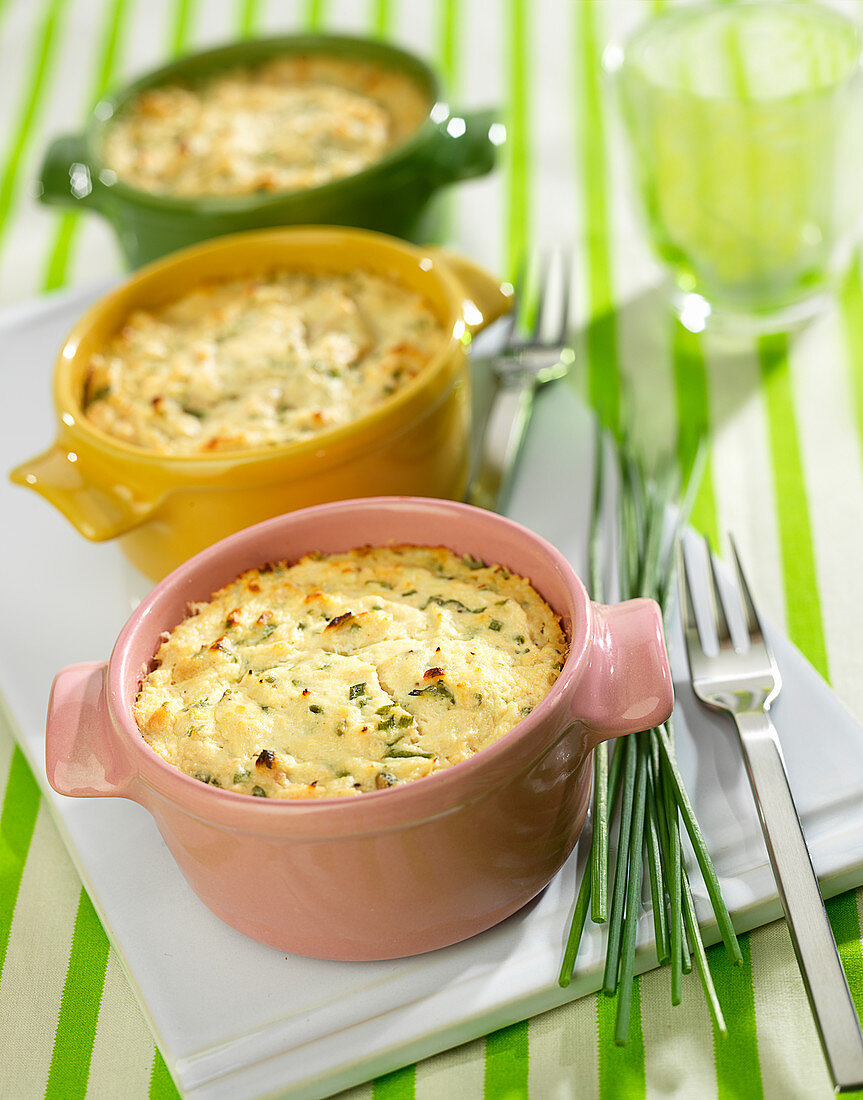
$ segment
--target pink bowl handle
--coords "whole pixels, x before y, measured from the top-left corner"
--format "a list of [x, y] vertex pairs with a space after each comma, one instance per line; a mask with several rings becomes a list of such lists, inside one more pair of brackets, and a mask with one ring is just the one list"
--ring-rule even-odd
[[134, 770], [116, 744], [107, 710], [104, 687], [107, 662], [89, 662], [66, 667], [55, 677], [49, 702], [46, 729], [46, 766], [48, 779], [52, 787], [61, 794], [76, 797], [127, 796]]
[[617, 736], [652, 728], [668, 719], [673, 707], [673, 686], [664, 639], [661, 612], [657, 603], [650, 599], [639, 598], [611, 606], [592, 604], [593, 617], [588, 665], [579, 683], [575, 699], [576, 713], [586, 727], [593, 744]]

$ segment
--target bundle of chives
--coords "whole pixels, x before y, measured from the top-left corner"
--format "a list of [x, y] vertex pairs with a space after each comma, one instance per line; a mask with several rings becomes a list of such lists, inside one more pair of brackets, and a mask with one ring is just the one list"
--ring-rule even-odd
[[[599, 744], [594, 755], [591, 849], [577, 896], [558, 984], [569, 986], [588, 913], [594, 923], [609, 923], [602, 991], [609, 996], [618, 994], [614, 1041], [624, 1045], [628, 1036], [639, 908], [645, 863], [650, 891], [658, 963], [671, 965], [671, 1003], [681, 1003], [683, 973], [692, 969], [693, 958], [715, 1026], [725, 1034], [725, 1024], [708, 965], [683, 856], [680, 826], [682, 821], [698, 863], [725, 947], [736, 965], [742, 964], [742, 956], [715, 871], [676, 762], [671, 721], [660, 727], [618, 739], [612, 754], [607, 743]], [[677, 481], [674, 466], [669, 462], [652, 480], [621, 446], [615, 450], [618, 469], [617, 524], [617, 556], [621, 599], [647, 595], [657, 600], [667, 614], [672, 583], [675, 546], [690, 510], [702, 463], [696, 459], [670, 532], [667, 523]], [[601, 432], [597, 432], [590, 540], [589, 582], [593, 599], [603, 600], [605, 445]], [[610, 823], [616, 813], [619, 841], [613, 857], [609, 845]], [[613, 885], [609, 901], [609, 862], [614, 861]]]

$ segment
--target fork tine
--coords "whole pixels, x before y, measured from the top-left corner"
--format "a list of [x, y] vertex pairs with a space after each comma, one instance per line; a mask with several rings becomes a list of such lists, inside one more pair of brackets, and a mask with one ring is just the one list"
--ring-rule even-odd
[[503, 340], [504, 349], [518, 346], [520, 339], [520, 334], [525, 324], [525, 314], [527, 303], [527, 296], [526, 291], [528, 271], [528, 262], [526, 254], [522, 253], [517, 263], [511, 285], [513, 290], [512, 299], [512, 307], [505, 316], [505, 334]]
[[[797, 958], [836, 1092], [858, 1089], [863, 1078], [863, 1033], [842, 967], [784, 765], [781, 740], [768, 712], [781, 689], [782, 675], [761, 626], [736, 547], [731, 539], [740, 598], [745, 610], [751, 645], [742, 651], [721, 641], [727, 629], [717, 579], [718, 566], [710, 555], [710, 562], [721, 647], [718, 653], [708, 656], [698, 649], [689, 631], [686, 635], [691, 687], [696, 698], [711, 708], [733, 716], [769, 858]], [[731, 951], [736, 941], [728, 920], [726, 942]]]
[[548, 258], [541, 253], [538, 258], [539, 278], [539, 284], [537, 294], [536, 309], [532, 324], [529, 330], [529, 340], [536, 343], [541, 339], [542, 323], [547, 306], [548, 286], [548, 275], [549, 267]]
[[515, 272], [513, 283], [517, 300], [521, 298], [526, 283], [528, 262], [527, 254], [523, 252], [519, 257]]
[[751, 639], [764, 639], [763, 631], [759, 617], [752, 598], [748, 583], [744, 574], [739, 554], [733, 538], [729, 533], [729, 540], [734, 560], [738, 586], [745, 614], [747, 631]]
[[691, 583], [686, 561], [682, 540], [678, 539], [676, 543], [675, 553], [676, 557], [681, 614], [684, 630], [688, 640], [691, 635], [698, 636], [698, 628], [694, 610], [694, 604]]
[[704, 540], [709, 563], [711, 583], [709, 591], [709, 598], [714, 621], [716, 626], [717, 636], [720, 648], [726, 647], [732, 642], [719, 585], [717, 568], [707, 540]]
[[561, 312], [560, 327], [555, 339], [558, 344], [566, 344], [568, 334], [572, 276], [572, 262], [565, 251], [561, 255], [561, 266], [562, 272], [561, 281], [562, 285], [561, 290], [562, 297], [561, 302]]
[[513, 303], [505, 318], [505, 334], [503, 340], [504, 347], [510, 346], [514, 342], [519, 324], [523, 320], [524, 304], [524, 291], [526, 275], [526, 261], [523, 254], [519, 260], [513, 280], [511, 284], [513, 289]]
[[505, 331], [502, 340], [503, 349], [509, 348], [514, 344], [516, 331], [516, 315], [519, 309], [519, 304], [518, 293], [516, 289], [513, 296], [513, 304], [504, 321], [505, 327]]

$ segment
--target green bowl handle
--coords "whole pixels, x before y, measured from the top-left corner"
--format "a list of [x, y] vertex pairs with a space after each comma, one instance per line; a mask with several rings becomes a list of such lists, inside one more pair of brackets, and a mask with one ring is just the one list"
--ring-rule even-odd
[[97, 206], [99, 184], [92, 176], [84, 134], [61, 135], [53, 140], [47, 151], [40, 174], [41, 190], [39, 194], [40, 201], [50, 205], [78, 206], [82, 205]]
[[437, 184], [446, 184], [487, 174], [495, 167], [498, 146], [505, 140], [506, 132], [500, 121], [498, 112], [491, 109], [469, 112], [453, 111], [446, 120], [439, 124], [439, 137], [433, 148], [430, 172], [435, 175]]

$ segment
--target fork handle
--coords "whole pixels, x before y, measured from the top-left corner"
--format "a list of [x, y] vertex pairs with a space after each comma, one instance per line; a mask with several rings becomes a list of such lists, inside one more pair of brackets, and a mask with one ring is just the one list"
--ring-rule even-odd
[[492, 510], [504, 511], [512, 488], [513, 477], [531, 413], [535, 388], [534, 380], [526, 377], [508, 381], [498, 381], [488, 418], [483, 431], [481, 449], [474, 474], [466, 498], [469, 503]]
[[769, 715], [763, 710], [735, 715], [747, 770], [768, 852], [799, 965], [828, 1066], [837, 1092], [863, 1088], [863, 1035], [856, 1010], [841, 963], [788, 781], [778, 735]]

